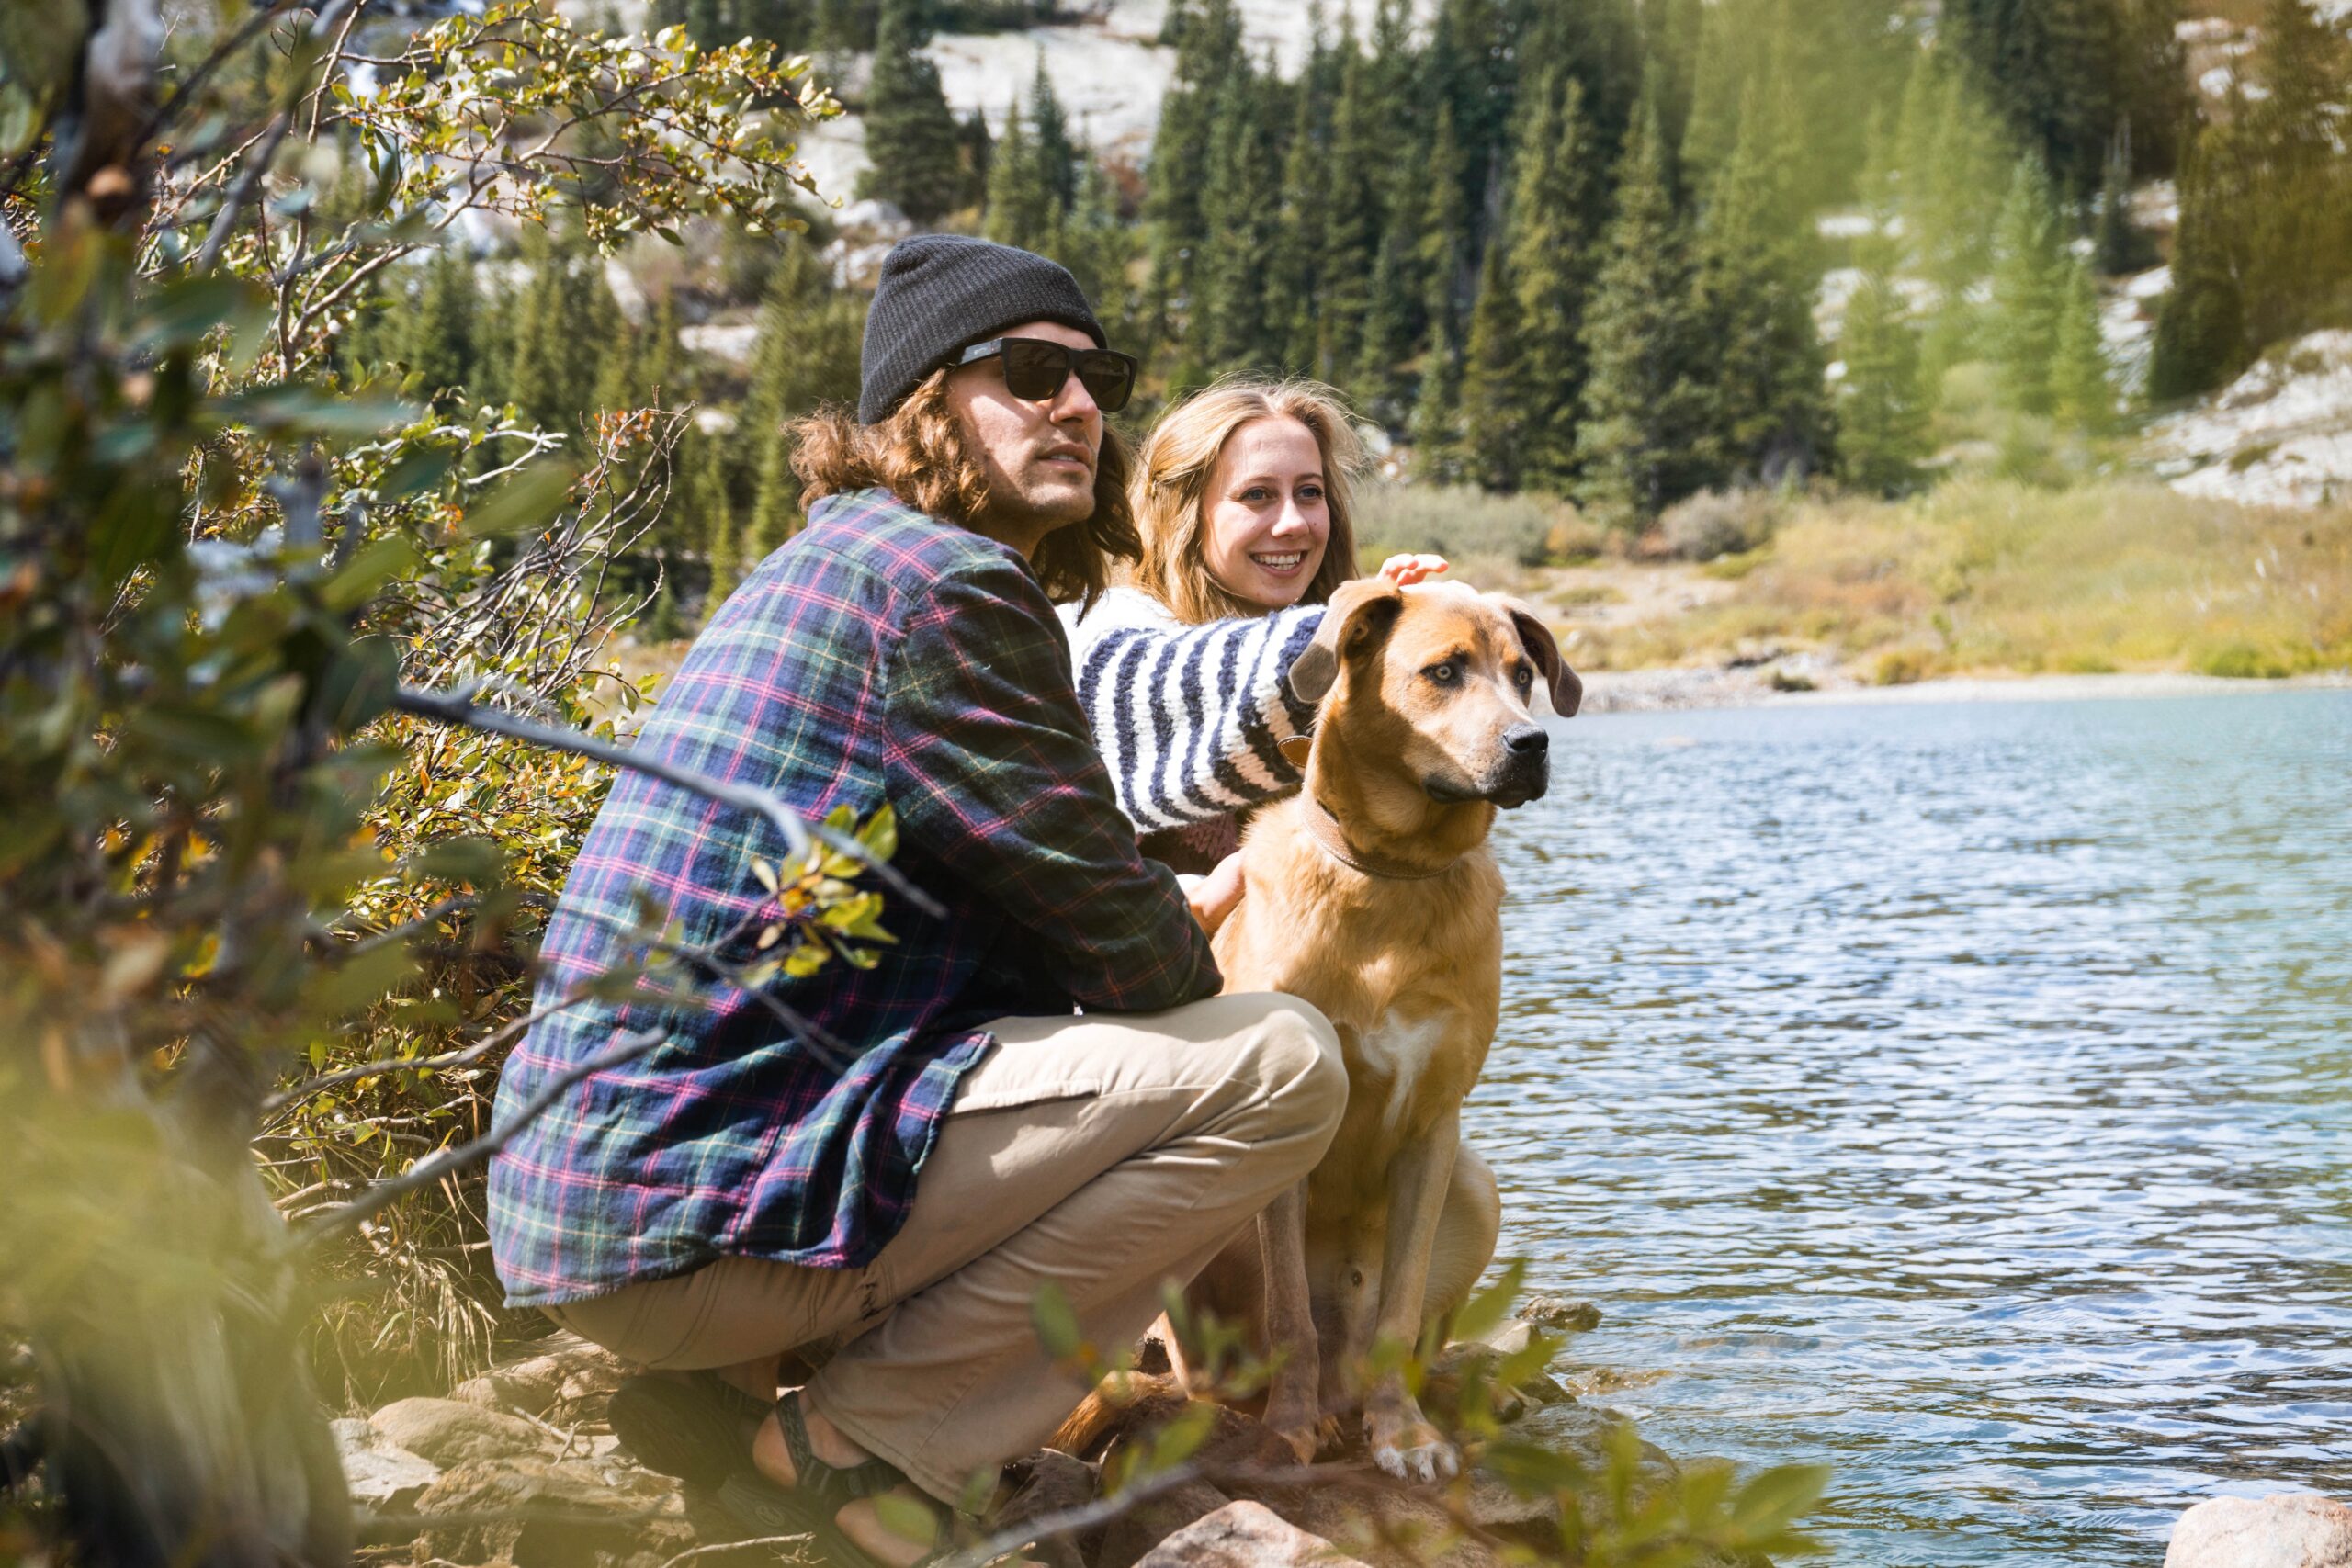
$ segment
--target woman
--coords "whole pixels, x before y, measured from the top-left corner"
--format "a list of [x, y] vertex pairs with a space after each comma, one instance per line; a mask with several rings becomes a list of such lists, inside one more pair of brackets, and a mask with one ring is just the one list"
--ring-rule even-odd
[[[1320, 624], [1321, 604], [1357, 571], [1349, 480], [1364, 454], [1337, 396], [1313, 381], [1221, 382], [1171, 409], [1144, 443], [1128, 494], [1142, 551], [1127, 582], [1113, 588], [1071, 626], [1080, 694], [1127, 815], [1137, 824], [1145, 853], [1187, 874], [1207, 874], [1238, 848], [1240, 813], [1300, 786], [1302, 772], [1281, 754], [1280, 742], [1306, 733], [1313, 712], [1292, 699], [1281, 677]], [[1380, 570], [1402, 584], [1446, 569], [1439, 557], [1398, 555]]]
[[[1337, 395], [1312, 381], [1222, 382], [1169, 411], [1144, 444], [1130, 485], [1130, 505], [1142, 548], [1136, 570], [1075, 622], [1072, 643], [1080, 696], [1122, 807], [1139, 828], [1144, 852], [1181, 873], [1208, 877], [1193, 896], [1223, 917], [1243, 895], [1237, 866], [1240, 820], [1252, 807], [1302, 786], [1304, 771], [1283, 754], [1281, 742], [1306, 734], [1315, 714], [1291, 695], [1284, 675], [1320, 626], [1325, 602], [1356, 570], [1349, 479], [1363, 455]], [[1458, 1308], [1492, 1257], [1499, 1228], [1499, 1198], [1491, 1168], [1464, 1142], [1458, 1148], [1439, 1234], [1449, 1239], [1430, 1275], [1427, 1312], [1435, 1316]], [[1384, 561], [1380, 571], [1405, 586], [1448, 569], [1442, 557], [1397, 555]]]

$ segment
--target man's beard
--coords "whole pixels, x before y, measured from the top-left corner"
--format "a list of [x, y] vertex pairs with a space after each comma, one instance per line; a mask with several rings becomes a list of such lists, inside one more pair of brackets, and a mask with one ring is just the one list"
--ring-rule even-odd
[[1001, 526], [1041, 535], [1090, 519], [1097, 508], [1092, 471], [1083, 492], [1072, 493], [1057, 486], [1035, 497], [992, 461], [987, 467], [988, 515]]

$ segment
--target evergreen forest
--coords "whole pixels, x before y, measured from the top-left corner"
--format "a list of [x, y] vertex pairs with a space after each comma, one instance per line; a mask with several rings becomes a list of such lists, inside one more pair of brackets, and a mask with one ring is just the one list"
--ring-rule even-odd
[[[926, 45], [940, 30], [1013, 28], [1050, 15], [1026, 0], [655, 0], [649, 19], [707, 45], [746, 36], [811, 54], [844, 88], [871, 163], [854, 194], [886, 201], [913, 225], [980, 233], [1063, 260], [1148, 373], [1130, 428], [1183, 392], [1234, 372], [1306, 375], [1334, 385], [1385, 435], [1388, 471], [1408, 480], [1563, 499], [1597, 527], [1635, 536], [1678, 502], [1706, 491], [1829, 483], [1887, 496], [1921, 488], [1988, 410], [2046, 446], [2112, 438], [2144, 411], [2211, 391], [2274, 344], [2343, 318], [2352, 244], [2340, 118], [2352, 53], [2308, 0], [2265, 0], [2256, 43], [2221, 95], [2198, 91], [2184, 42], [2196, 23], [2177, 0], [1443, 0], [1314, 12], [1305, 57], [1287, 72], [1249, 37], [1233, 0], [1175, 0], [1164, 23], [1174, 72], [1146, 159], [1120, 161], [1088, 147], [1039, 56], [995, 122], [950, 107]], [[390, 280], [345, 347], [355, 369], [396, 366], [437, 399], [505, 404], [552, 428], [616, 407], [695, 399], [704, 408], [653, 548], [670, 570], [656, 633], [788, 536], [799, 515], [781, 428], [820, 402], [851, 398], [874, 234], [834, 239], [831, 212], [811, 208], [808, 232], [779, 238], [722, 228], [621, 310], [578, 223], [526, 233], [512, 254], [456, 252]], [[2151, 348], [2120, 363], [2099, 321], [2118, 280], [2170, 260]], [[680, 323], [756, 311], [753, 344], [738, 364], [686, 351]], [[2134, 192], [2178, 192], [2177, 225], [2159, 237], [2135, 213]]]

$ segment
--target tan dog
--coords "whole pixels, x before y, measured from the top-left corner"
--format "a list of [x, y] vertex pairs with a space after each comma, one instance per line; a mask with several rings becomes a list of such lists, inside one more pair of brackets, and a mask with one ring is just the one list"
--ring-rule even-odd
[[1203, 1306], [1253, 1321], [1284, 1359], [1269, 1391], [1265, 1418], [1306, 1459], [1359, 1398], [1374, 1461], [1397, 1477], [1430, 1481], [1459, 1462], [1393, 1371], [1356, 1387], [1369, 1351], [1382, 1338], [1415, 1342], [1426, 1325], [1459, 1306], [1493, 1253], [1500, 1206], [1491, 1171], [1460, 1143], [1459, 1108], [1482, 1068], [1498, 1019], [1503, 883], [1486, 842], [1497, 810], [1540, 797], [1549, 782], [1544, 716], [1576, 714], [1582, 686], [1533, 613], [1455, 583], [1397, 588], [1381, 578], [1344, 585], [1288, 679], [1300, 700], [1320, 704], [1302, 793], [1259, 814], [1241, 850], [1248, 891], [1214, 943], [1228, 992], [1280, 990], [1315, 1003], [1338, 1029], [1350, 1077], [1350, 1104], [1329, 1152], [1301, 1190], [1276, 1201], [1258, 1230], [1215, 1259], [1192, 1292]]

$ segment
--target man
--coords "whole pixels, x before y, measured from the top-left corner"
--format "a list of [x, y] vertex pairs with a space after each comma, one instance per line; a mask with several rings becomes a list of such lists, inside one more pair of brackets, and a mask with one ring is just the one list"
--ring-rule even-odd
[[[543, 943], [539, 1021], [505, 1068], [501, 1115], [622, 1032], [658, 1025], [668, 1038], [647, 1057], [586, 1079], [513, 1142], [491, 1169], [491, 1238], [508, 1295], [656, 1370], [724, 1369], [724, 1378], [638, 1379], [615, 1400], [615, 1427], [647, 1462], [710, 1484], [752, 1525], [816, 1530], [827, 1552], [905, 1565], [927, 1545], [885, 1528], [869, 1493], [894, 1487], [943, 1501], [1046, 1438], [1086, 1391], [1052, 1367], [1031, 1325], [1037, 1290], [1057, 1286], [1094, 1343], [1126, 1344], [1150, 1322], [1164, 1279], [1184, 1280], [1322, 1155], [1346, 1096], [1335, 1038], [1319, 1014], [1287, 997], [1221, 997], [1207, 933], [1238, 895], [1233, 867], [1186, 897], [1167, 870], [1140, 859], [1078, 707], [1054, 600], [1100, 592], [1113, 556], [1132, 551], [1122, 449], [1102, 423], [1133, 382], [1069, 273], [1031, 254], [963, 238], [922, 236], [888, 256], [865, 334], [858, 421], [830, 414], [804, 423], [796, 464], [811, 501], [808, 528], [754, 570], [695, 643], [637, 743], [639, 753], [778, 793], [804, 816], [893, 809], [899, 870], [942, 906], [936, 919], [899, 899], [871, 969], [841, 962], [756, 992], [708, 977], [701, 1010], [582, 998], [586, 981], [637, 956], [621, 949], [642, 889], [665, 904], [675, 941], [736, 974], [777, 911], [752, 863], [784, 858], [770, 825], [639, 773], [623, 773], [589, 834]], [[771, 1416], [781, 1356], [832, 1343], [842, 1348]], [[775, 1003], [808, 1021], [799, 1039], [779, 1023]]]

